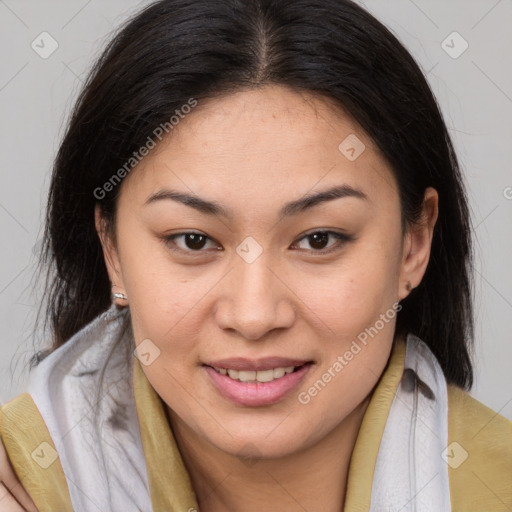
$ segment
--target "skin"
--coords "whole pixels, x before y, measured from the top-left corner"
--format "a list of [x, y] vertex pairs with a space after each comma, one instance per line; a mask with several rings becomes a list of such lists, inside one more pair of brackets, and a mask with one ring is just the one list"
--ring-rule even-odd
[[10, 463], [6, 452], [2, 442], [0, 442], [0, 510], [3, 512], [21, 512], [25, 511], [32, 512], [37, 512], [36, 507], [29, 495], [19, 481]]
[[[142, 367], [149, 381], [168, 406], [169, 420], [191, 479], [202, 512], [267, 510], [269, 504], [279, 511], [315, 510], [338, 511], [343, 508], [350, 459], [359, 428], [374, 388], [389, 358], [395, 329], [394, 317], [328, 385], [306, 405], [298, 401], [297, 394], [308, 389], [350, 347], [351, 341], [408, 294], [406, 284], [419, 285], [429, 259], [433, 231], [438, 213], [438, 194], [433, 188], [426, 189], [422, 220], [402, 236], [398, 189], [389, 165], [366, 134], [347, 114], [323, 98], [277, 86], [267, 86], [201, 102], [124, 180], [119, 196], [115, 241], [110, 235], [97, 207], [96, 222], [111, 279], [128, 297], [136, 345], [148, 338], [162, 351], [151, 365]], [[216, 392], [202, 362], [236, 356], [254, 359], [270, 356], [290, 357], [315, 361], [300, 388], [273, 405], [254, 407], [238, 406]], [[283, 204], [343, 183], [362, 190], [368, 199], [345, 197], [325, 202], [302, 213], [279, 220], [277, 215]], [[150, 195], [168, 188], [218, 202], [233, 213], [232, 219], [209, 215], [167, 198], [144, 205]], [[367, 148], [355, 161], [350, 161], [337, 147], [349, 134], [356, 134]], [[250, 235], [264, 251], [254, 262], [248, 264], [235, 250]], [[305, 235], [328, 230], [348, 233], [354, 240], [341, 243], [331, 236], [319, 242]], [[183, 236], [165, 243], [162, 237], [192, 230], [208, 236], [202, 246]], [[246, 464], [241, 456], [255, 457], [255, 464]]]

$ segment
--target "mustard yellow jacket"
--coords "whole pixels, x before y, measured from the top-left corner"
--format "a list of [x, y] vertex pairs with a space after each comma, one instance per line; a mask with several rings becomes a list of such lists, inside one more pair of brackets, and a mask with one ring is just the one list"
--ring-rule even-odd
[[[459, 443], [468, 454], [467, 460], [455, 469], [449, 466], [449, 479], [453, 512], [501, 512], [512, 511], [512, 423], [476, 400], [460, 388], [448, 385], [449, 441]], [[40, 512], [69, 512], [73, 511], [64, 472], [58, 458], [46, 469], [34, 463], [35, 458], [43, 455], [37, 452], [56, 449], [44, 422], [30, 395], [25, 392], [0, 409], [0, 435], [10, 460], [19, 479], [33, 499]], [[198, 507], [192, 485], [167, 420], [163, 403], [147, 380], [138, 360], [134, 357], [134, 392], [147, 468], [151, 500], [155, 512], [185, 512]], [[388, 364], [378, 384], [364, 417], [353, 452], [349, 470], [345, 510], [351, 512], [369, 511], [373, 474], [380, 442], [392, 400], [402, 375], [405, 353], [405, 343], [399, 341], [394, 347]]]

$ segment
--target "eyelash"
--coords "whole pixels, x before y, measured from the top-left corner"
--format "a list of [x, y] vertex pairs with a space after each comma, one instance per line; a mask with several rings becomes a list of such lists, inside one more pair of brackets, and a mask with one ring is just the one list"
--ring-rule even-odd
[[[314, 250], [316, 249], [306, 250], [306, 251], [320, 255], [324, 255], [329, 254], [342, 248], [345, 243], [352, 241], [354, 237], [340, 232], [325, 230], [317, 230], [306, 234], [296, 242], [293, 245], [316, 234], [325, 234], [332, 235], [339, 243], [332, 246], [326, 249]], [[163, 238], [164, 243], [170, 250], [185, 253], [191, 253], [195, 256], [202, 252], [206, 251], [202, 249], [196, 250], [177, 248], [172, 246], [174, 244], [174, 239], [191, 234], [198, 235], [205, 237], [209, 240], [213, 240], [202, 233], [192, 232], [188, 232], [183, 232], [164, 237]]]

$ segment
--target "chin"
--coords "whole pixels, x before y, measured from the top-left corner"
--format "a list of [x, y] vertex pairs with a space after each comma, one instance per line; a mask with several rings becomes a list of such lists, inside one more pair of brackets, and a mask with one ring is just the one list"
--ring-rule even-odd
[[[232, 436], [228, 434], [221, 439], [217, 439], [209, 437], [209, 442], [216, 446], [220, 450], [233, 456], [241, 458], [242, 462], [247, 458], [249, 465], [261, 459], [275, 459], [289, 456], [304, 450], [318, 441], [317, 437], [323, 436], [316, 433], [314, 437], [310, 436], [306, 436], [303, 428], [296, 426], [289, 429], [278, 429], [279, 421], [273, 423], [272, 427], [262, 429], [261, 431], [249, 433], [246, 430], [244, 435]], [[229, 429], [226, 425], [228, 431], [244, 432], [244, 430]]]

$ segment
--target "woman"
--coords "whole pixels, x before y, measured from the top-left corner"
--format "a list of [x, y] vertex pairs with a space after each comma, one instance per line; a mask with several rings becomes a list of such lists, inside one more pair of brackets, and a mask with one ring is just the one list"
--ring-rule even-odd
[[[469, 396], [472, 379], [471, 231], [463, 181], [447, 130], [434, 98], [417, 64], [391, 33], [368, 13], [349, 0], [248, 0], [199, 1], [163, 0], [146, 7], [113, 39], [94, 68], [77, 103], [55, 163], [47, 213], [45, 259], [50, 266], [47, 303], [54, 346], [37, 356], [28, 391], [2, 408], [0, 430], [9, 463], [39, 510], [185, 511], [338, 510], [506, 510], [512, 506], [512, 424]], [[10, 498], [32, 508], [18, 487]]]

